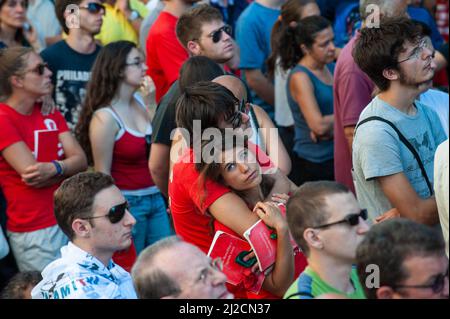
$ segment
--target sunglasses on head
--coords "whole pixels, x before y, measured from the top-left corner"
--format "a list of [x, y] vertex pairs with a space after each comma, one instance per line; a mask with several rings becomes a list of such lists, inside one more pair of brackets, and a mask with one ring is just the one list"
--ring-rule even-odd
[[95, 216], [83, 218], [81, 219], [94, 219], [104, 217], [108, 217], [108, 218], [112, 224], [114, 224], [120, 222], [123, 218], [127, 210], [129, 210], [129, 205], [127, 201], [126, 201], [122, 203], [114, 206], [110, 208], [108, 214], [99, 216]]
[[441, 274], [437, 275], [434, 281], [431, 285], [396, 285], [391, 288], [397, 289], [395, 288], [406, 288], [425, 289], [431, 289], [434, 294], [438, 294], [441, 293], [444, 288], [445, 284], [445, 279], [448, 278], [449, 274], [449, 270], [447, 267], [447, 271], [443, 274]]
[[89, 3], [85, 6], [80, 6], [80, 8], [85, 9], [90, 13], [95, 14], [96, 14], [103, 10], [104, 13], [105, 11], [105, 6], [99, 3], [94, 2], [90, 2], [92, 3]]
[[235, 129], [241, 126], [242, 122], [242, 115], [243, 113], [247, 115], [248, 115], [249, 111], [248, 102], [244, 101], [246, 100], [241, 100], [237, 111], [236, 110], [228, 121], [232, 126]]
[[231, 26], [227, 25], [225, 25], [220, 28], [210, 33], [208, 36], [212, 38], [213, 43], [218, 43], [222, 38], [222, 31], [226, 33], [231, 36], [232, 32], [232, 30]]
[[363, 220], [367, 220], [368, 216], [368, 213], [366, 209], [361, 209], [359, 214], [350, 214], [348, 215], [343, 219], [342, 220], [326, 224], [312, 227], [310, 228], [323, 228], [343, 223], [347, 223], [350, 226], [355, 226], [359, 224], [359, 220], [360, 216]]

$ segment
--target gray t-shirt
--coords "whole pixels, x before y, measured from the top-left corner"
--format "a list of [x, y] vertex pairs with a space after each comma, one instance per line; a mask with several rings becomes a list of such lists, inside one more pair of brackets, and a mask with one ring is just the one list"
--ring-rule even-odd
[[[356, 131], [353, 143], [353, 174], [357, 196], [360, 206], [368, 209], [369, 216], [372, 220], [393, 207], [383, 192], [376, 178], [395, 174], [403, 172], [406, 176], [414, 189], [420, 197], [425, 198], [430, 196], [428, 187], [417, 162], [411, 152], [400, 140], [396, 132], [386, 123], [374, 120], [361, 125]], [[433, 183], [433, 169], [434, 156], [437, 146], [444, 141], [446, 137], [438, 116], [435, 111], [416, 100], [417, 111], [415, 115], [408, 115], [391, 106], [376, 96], [363, 111], [360, 115], [359, 122], [371, 116], [378, 116], [392, 122], [416, 149], [423, 163], [429, 179]]]

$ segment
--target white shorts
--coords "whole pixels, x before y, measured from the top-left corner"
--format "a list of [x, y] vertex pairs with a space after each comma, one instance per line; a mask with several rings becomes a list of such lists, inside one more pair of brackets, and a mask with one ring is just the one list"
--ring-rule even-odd
[[19, 271], [41, 271], [51, 262], [60, 257], [60, 248], [68, 243], [68, 239], [59, 227], [58, 225], [57, 225], [31, 232], [13, 232], [7, 231], [7, 235], [9, 239], [11, 249], [15, 258]]

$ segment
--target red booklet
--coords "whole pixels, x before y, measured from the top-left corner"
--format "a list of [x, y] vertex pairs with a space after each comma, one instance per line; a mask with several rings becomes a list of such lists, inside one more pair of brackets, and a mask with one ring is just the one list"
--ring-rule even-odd
[[242, 252], [251, 250], [249, 243], [242, 239], [222, 231], [217, 231], [209, 250], [208, 255], [209, 256], [214, 259], [220, 257], [223, 263], [223, 271], [227, 278], [228, 283], [235, 286], [243, 286], [248, 291], [258, 294], [261, 289], [264, 279], [265, 278], [263, 273], [259, 273], [259, 275], [255, 275], [251, 270], [251, 268], [244, 267], [236, 262], [237, 256]]
[[254, 252], [257, 259], [260, 271], [264, 273], [264, 272], [274, 264], [276, 260], [277, 242], [277, 238], [271, 238], [271, 235], [277, 233], [275, 231], [270, 229], [261, 219], [252, 226], [244, 232], [244, 236], [247, 240], [251, 247]]
[[55, 130], [35, 130], [34, 133], [34, 154], [36, 161], [41, 162], [49, 162], [53, 160], [58, 160], [58, 146], [59, 142], [58, 135], [59, 131]]

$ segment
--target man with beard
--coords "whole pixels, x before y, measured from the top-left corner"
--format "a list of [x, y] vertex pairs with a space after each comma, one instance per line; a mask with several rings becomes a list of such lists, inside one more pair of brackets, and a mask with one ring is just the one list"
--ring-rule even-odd
[[[380, 93], [369, 103], [362, 113], [355, 130], [353, 145], [353, 164], [356, 193], [361, 207], [368, 208], [370, 218], [378, 222], [399, 215], [423, 224], [434, 225], [439, 222], [436, 201], [433, 195], [433, 170], [434, 154], [438, 145], [446, 139], [445, 134], [438, 117], [434, 111], [417, 100], [418, 96], [431, 87], [435, 68], [434, 51], [428, 37], [425, 36], [421, 25], [405, 17], [382, 20], [379, 28], [363, 28], [354, 48], [353, 57], [358, 65], [380, 89]], [[396, 209], [383, 214], [392, 208]]]
[[105, 9], [99, 0], [56, 0], [55, 5], [56, 15], [64, 31], [68, 36], [64, 39], [45, 49], [41, 54], [44, 61], [48, 63], [48, 67], [52, 72], [52, 82], [55, 88], [53, 96], [59, 110], [64, 116], [69, 127], [73, 130], [78, 120], [78, 115], [86, 92], [85, 87], [90, 78], [91, 69], [94, 62], [101, 47], [95, 43], [94, 36], [99, 33], [102, 25]]

